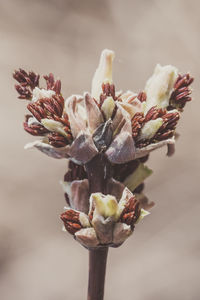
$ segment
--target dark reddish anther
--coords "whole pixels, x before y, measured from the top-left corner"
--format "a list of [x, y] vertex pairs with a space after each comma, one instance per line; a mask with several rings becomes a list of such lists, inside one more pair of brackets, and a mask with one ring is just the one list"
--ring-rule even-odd
[[146, 101], [147, 97], [146, 93], [144, 92], [140, 92], [137, 96], [138, 99], [142, 102]]
[[138, 113], [140, 112], [136, 113], [133, 117], [131, 121], [132, 125], [132, 135], [135, 140], [139, 134], [139, 133], [141, 129], [144, 124], [144, 120], [145, 120], [143, 113]]
[[117, 97], [115, 95], [115, 85], [113, 84], [106, 83], [104, 84], [103, 82], [102, 87], [102, 94], [100, 96], [100, 100], [98, 105], [100, 109], [103, 104], [106, 98], [110, 96], [115, 100], [117, 100]]
[[24, 130], [26, 131], [30, 134], [36, 136], [42, 136], [48, 133], [49, 132], [43, 125], [35, 123], [34, 125], [34, 123], [30, 125], [28, 125], [28, 119], [33, 116], [29, 115], [26, 115], [26, 118], [24, 124], [23, 122]]
[[33, 103], [29, 103], [27, 107], [28, 109], [39, 122], [41, 122], [41, 120], [46, 118], [55, 120], [63, 124], [64, 126], [63, 128], [66, 133], [66, 139], [59, 137], [58, 139], [58, 135], [54, 135], [50, 136], [50, 141], [53, 146], [57, 147], [61, 147], [67, 144], [71, 143], [73, 139], [71, 131], [70, 124], [68, 118], [68, 116], [65, 112], [63, 115], [64, 102], [64, 98], [60, 95], [54, 95], [50, 98], [44, 98], [40, 99]]
[[62, 213], [60, 217], [63, 222], [66, 229], [69, 233], [74, 234], [82, 228], [82, 226], [79, 220], [79, 212], [77, 212], [71, 209], [70, 209]]
[[151, 120], [154, 120], [161, 117], [166, 114], [166, 109], [159, 109], [155, 106], [153, 106], [147, 113], [145, 117], [145, 122], [147, 122]]
[[195, 78], [190, 77], [190, 75], [189, 74], [185, 74], [183, 75], [179, 75], [174, 85], [174, 89], [171, 95], [170, 99], [170, 103], [169, 107], [174, 107], [181, 110], [183, 109], [186, 103], [187, 102], [191, 101], [191, 97], [189, 96], [191, 93], [191, 91], [189, 87], [192, 83], [194, 79]]
[[44, 109], [41, 108], [38, 104], [34, 103], [29, 103], [27, 107], [28, 109], [36, 119], [40, 122], [42, 118], [43, 118], [47, 117], [45, 115]]
[[21, 86], [29, 86], [32, 90], [37, 86], [39, 85], [39, 75], [33, 72], [32, 71], [28, 73], [24, 70], [20, 68], [18, 72], [17, 69], [13, 74], [13, 78], [19, 82]]
[[102, 84], [102, 88], [103, 94], [107, 95], [105, 96], [109, 96], [113, 97], [114, 100], [115, 98], [115, 88], [114, 84], [107, 83], [103, 84], [105, 83]]
[[58, 133], [54, 132], [51, 133], [49, 133], [48, 136], [49, 144], [57, 148], [64, 147], [69, 144], [68, 138], [67, 140], [65, 137]]
[[39, 85], [39, 78], [40, 76], [31, 71], [31, 72], [28, 73], [22, 69], [18, 69], [20, 70], [16, 70], [13, 74], [13, 78], [20, 83], [19, 84], [19, 85], [14, 86], [19, 94], [19, 99], [25, 99], [30, 100], [32, 97], [32, 91], [35, 87]]
[[180, 89], [178, 88], [189, 86], [194, 80], [194, 78], [193, 78], [187, 73], [188, 74], [180, 75], [180, 73], [174, 85], [174, 89]]
[[140, 215], [140, 204], [138, 200], [134, 197], [131, 197], [126, 204], [124, 209], [121, 214], [120, 219], [121, 222], [131, 226], [133, 229], [135, 223], [138, 219]]
[[[139, 119], [140, 123], [135, 122], [134, 118], [132, 119], [133, 137], [135, 137], [135, 144], [137, 148], [141, 148], [145, 147], [150, 144], [170, 138], [174, 135], [175, 128], [180, 117], [179, 113], [177, 112], [173, 113], [175, 112], [170, 113], [165, 109], [159, 109], [154, 106], [147, 113], [144, 119], [145, 120]], [[144, 125], [147, 122], [151, 120], [156, 120], [157, 118], [161, 118], [163, 119], [163, 123], [162, 125], [153, 137], [154, 138], [142, 140], [137, 140], [137, 138], [141, 129]], [[137, 122], [137, 114], [134, 116]]]
[[157, 140], [158, 141], [164, 140], [172, 137], [174, 134], [175, 129], [178, 121], [180, 117], [180, 114], [177, 112], [173, 113], [167, 113], [162, 117], [163, 119], [163, 123], [161, 127], [159, 129], [155, 135], [152, 139], [152, 142]]
[[15, 88], [16, 90], [19, 94], [18, 98], [21, 99], [26, 100], [24, 99], [28, 100], [31, 100], [32, 96], [32, 93], [29, 88], [19, 85], [15, 85]]
[[60, 80], [56, 80], [55, 82], [54, 75], [51, 73], [48, 75], [43, 76], [46, 81], [47, 87], [47, 89], [54, 90], [56, 94], [60, 94], [61, 90], [61, 82]]

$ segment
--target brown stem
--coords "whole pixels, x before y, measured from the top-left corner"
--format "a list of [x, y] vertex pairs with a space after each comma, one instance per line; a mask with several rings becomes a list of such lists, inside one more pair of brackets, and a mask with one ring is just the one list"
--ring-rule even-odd
[[[103, 300], [104, 294], [104, 288], [106, 268], [107, 257], [108, 251], [108, 247], [101, 247], [101, 248], [89, 250], [89, 268], [88, 291], [88, 300]], [[87, 175], [88, 175], [90, 193], [100, 192], [106, 194], [106, 184], [108, 179], [111, 175], [111, 167], [105, 156], [103, 154], [99, 154], [89, 162], [86, 166]]]
[[89, 271], [88, 292], [88, 300], [103, 300], [104, 294], [104, 286], [105, 280], [106, 266], [108, 250], [108, 246], [104, 248], [100, 248], [95, 250], [89, 250]]

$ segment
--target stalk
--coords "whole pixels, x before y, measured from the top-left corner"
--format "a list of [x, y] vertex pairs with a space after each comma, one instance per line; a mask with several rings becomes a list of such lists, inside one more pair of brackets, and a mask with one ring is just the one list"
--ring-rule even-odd
[[[103, 300], [104, 296], [104, 288], [106, 271], [106, 267], [108, 251], [108, 247], [104, 247], [96, 249], [89, 249], [89, 267], [88, 290], [88, 300]], [[106, 190], [106, 183], [111, 174], [110, 169], [110, 165], [109, 163], [103, 154], [99, 154], [86, 165], [86, 169], [88, 176], [90, 193], [100, 192], [105, 194]]]
[[108, 247], [105, 247], [94, 250], [89, 250], [89, 269], [88, 290], [88, 300], [103, 300], [104, 296], [104, 288], [106, 269], [107, 256], [108, 252]]

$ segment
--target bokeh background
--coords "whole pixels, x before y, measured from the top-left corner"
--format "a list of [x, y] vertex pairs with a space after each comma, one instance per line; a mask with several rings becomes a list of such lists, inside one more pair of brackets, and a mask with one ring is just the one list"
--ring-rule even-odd
[[0, 300], [71, 300], [86, 299], [88, 252], [72, 239], [70, 235], [62, 232], [59, 217], [65, 203], [62, 189], [59, 183], [66, 170], [66, 161], [50, 159], [38, 151], [24, 151], [23, 145], [35, 139], [23, 131], [22, 126], [26, 103], [16, 99], [17, 94], [13, 87], [12, 71], [19, 67], [45, 74], [52, 72], [63, 81], [63, 93], [66, 97], [73, 93], [81, 93], [86, 90], [90, 90], [92, 76], [97, 65], [101, 49], [108, 48], [115, 50], [114, 81], [119, 89], [131, 89], [137, 92], [143, 89], [146, 80], [151, 74], [156, 63], [176, 65], [181, 72], [191, 71], [196, 79], [194, 85], [193, 102], [188, 104], [179, 125], [178, 130], [181, 136], [177, 143], [175, 156], [169, 159], [165, 156], [166, 148], [153, 153], [149, 162], [150, 167], [154, 169], [154, 175], [147, 180], [146, 193], [157, 204], [150, 215], [138, 225], [132, 237], [119, 249], [111, 249], [109, 253], [105, 299], [114, 300], [124, 299], [129, 300], [200, 300], [200, 242], [199, 233], [200, 229], [199, 172], [200, 163], [199, 150], [200, 145], [199, 138], [199, 88], [200, 70], [199, 66], [200, 44], [200, 20], [199, 16], [200, 4], [199, 0], [140, 0], [136, 1], [98, 0], [37, 0], [33, 1], [21, 0], [0, 0], [0, 42], [1, 122], [0, 174]]

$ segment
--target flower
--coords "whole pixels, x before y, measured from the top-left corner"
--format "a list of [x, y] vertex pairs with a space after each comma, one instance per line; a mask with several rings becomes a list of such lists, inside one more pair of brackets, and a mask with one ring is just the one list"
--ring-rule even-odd
[[53, 74], [43, 76], [46, 82], [46, 89], [39, 86], [39, 75], [32, 72], [28, 73], [21, 69], [14, 72], [13, 76], [19, 83], [15, 86], [20, 98], [28, 101], [27, 109], [31, 112], [25, 116], [24, 129], [33, 136], [42, 136], [42, 139], [25, 145], [25, 149], [35, 148], [54, 158], [66, 158], [68, 162], [68, 169], [62, 183], [68, 207], [61, 217], [65, 227], [81, 244], [88, 248], [107, 246], [118, 247], [133, 232], [135, 225], [143, 216], [148, 214], [147, 210], [155, 204], [148, 201], [147, 197], [143, 194], [144, 182], [153, 172], [144, 164], [148, 159], [149, 153], [163, 146], [168, 145], [168, 157], [174, 153], [175, 135], [176, 127], [185, 106], [191, 99], [190, 94], [190, 86], [193, 81], [189, 74], [180, 75], [175, 67], [169, 65], [165, 66], [157, 65], [152, 75], [147, 82], [144, 91], [137, 93], [116, 91], [112, 76], [112, 66], [115, 52], [105, 49], [101, 55], [99, 64], [92, 81], [91, 93], [86, 92], [82, 95], [73, 95], [64, 100], [61, 90], [61, 80], [55, 80]]
[[101, 193], [92, 193], [89, 200], [90, 206], [88, 214], [80, 211], [69, 208], [66, 208], [65, 212], [61, 214], [61, 218], [67, 231], [74, 235], [75, 239], [81, 243], [84, 246], [88, 248], [92, 248], [100, 246], [107, 246], [118, 247], [131, 235], [137, 222], [149, 213], [140, 207], [139, 202], [133, 194], [125, 187], [119, 203], [114, 195], [104, 195]]
[[24, 123], [24, 127], [26, 131], [33, 135], [43, 136], [43, 139], [26, 145], [26, 149], [34, 147], [51, 156], [57, 158], [70, 158], [80, 164], [87, 163], [100, 152], [104, 152], [110, 162], [114, 163], [121, 164], [146, 155], [153, 150], [166, 145], [174, 145], [175, 128], [180, 117], [180, 112], [185, 105], [185, 103], [191, 99], [189, 96], [190, 92], [189, 86], [193, 80], [189, 74], [178, 75], [178, 70], [172, 66], [163, 66], [157, 65], [153, 74], [147, 82], [144, 91], [137, 94], [130, 91], [123, 93], [116, 92], [112, 79], [112, 64], [114, 57], [114, 52], [108, 50], [104, 50], [101, 55], [99, 65], [93, 77], [92, 84], [91, 95], [87, 92], [83, 96], [77, 95], [73, 95], [64, 100], [61, 93], [61, 84], [60, 80], [55, 80], [53, 74], [44, 77], [46, 81], [47, 85], [46, 89], [39, 87], [39, 75], [32, 72], [27, 73], [21, 69], [14, 73], [14, 77], [20, 84], [15, 86], [20, 95], [19, 98], [26, 99], [30, 101], [27, 107], [33, 116], [27, 115]]

